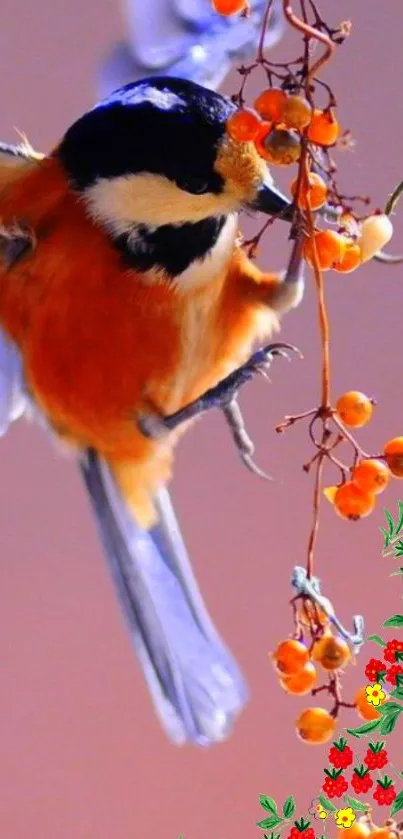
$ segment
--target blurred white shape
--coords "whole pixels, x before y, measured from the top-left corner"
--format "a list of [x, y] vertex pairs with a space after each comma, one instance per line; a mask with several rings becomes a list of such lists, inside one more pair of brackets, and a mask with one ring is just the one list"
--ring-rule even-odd
[[22, 371], [21, 363], [19, 354], [15, 346], [8, 338], [1, 328], [0, 330], [0, 437], [4, 435], [12, 422], [20, 418], [26, 409], [27, 403], [24, 393]]
[[[123, 0], [122, 10], [127, 30], [127, 41], [116, 45], [103, 62], [99, 72], [98, 89], [100, 96], [104, 97], [123, 85], [151, 75], [170, 75], [189, 79], [214, 89], [218, 88], [231, 68], [232, 62], [250, 58], [256, 49], [260, 37], [262, 17], [268, 0], [252, 0], [252, 13], [247, 19], [238, 16], [226, 18], [215, 13], [209, 0]], [[274, 0], [270, 22], [265, 40], [265, 50], [279, 41], [283, 33], [284, 23], [280, 0]]]

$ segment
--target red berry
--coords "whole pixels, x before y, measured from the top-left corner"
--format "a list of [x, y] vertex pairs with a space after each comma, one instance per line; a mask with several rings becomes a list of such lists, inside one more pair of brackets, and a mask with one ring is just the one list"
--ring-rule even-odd
[[368, 770], [361, 766], [359, 769], [355, 769], [351, 780], [351, 784], [356, 794], [360, 794], [361, 793], [366, 794], [373, 785], [373, 781], [370, 775]]
[[396, 676], [402, 674], [403, 674], [403, 666], [399, 664], [395, 664], [388, 669], [386, 673], [386, 681], [390, 682], [392, 685], [396, 685]]
[[370, 683], [378, 683], [379, 674], [385, 674], [385, 666], [383, 661], [371, 658], [367, 665], [365, 669], [365, 673]]
[[376, 789], [373, 794], [373, 798], [377, 801], [379, 805], [384, 805], [388, 806], [393, 803], [393, 802], [396, 797], [396, 791], [394, 786], [389, 780], [389, 784], [385, 787], [384, 783], [388, 783], [385, 778], [385, 782], [377, 781]]
[[323, 790], [329, 798], [340, 797], [348, 790], [348, 783], [345, 778], [341, 773], [342, 769], [333, 769], [329, 770], [325, 769], [326, 778], [322, 787]]
[[396, 653], [402, 654], [402, 660], [403, 658], [403, 642], [396, 639], [393, 639], [387, 643], [384, 649], [384, 659], [394, 665], [398, 659], [396, 657]]
[[[290, 832], [287, 839], [315, 839], [315, 833], [313, 829], [309, 826], [309, 822], [304, 822], [302, 819], [301, 822], [297, 823], [292, 827]], [[304, 824], [307, 824], [308, 826], [304, 828]]]
[[346, 739], [341, 738], [330, 750], [328, 758], [330, 763], [336, 768], [346, 769], [353, 761], [353, 753], [350, 747], [346, 743]]
[[382, 749], [376, 753], [369, 748], [363, 761], [370, 770], [381, 769], [388, 764], [388, 757], [387, 753], [385, 749]]

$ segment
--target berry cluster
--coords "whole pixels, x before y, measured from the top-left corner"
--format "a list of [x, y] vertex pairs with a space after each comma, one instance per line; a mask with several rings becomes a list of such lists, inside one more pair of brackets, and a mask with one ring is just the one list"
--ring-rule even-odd
[[[333, 634], [329, 616], [314, 603], [305, 597], [295, 607], [299, 638], [291, 638], [281, 642], [272, 655], [273, 663], [282, 689], [289, 694], [299, 696], [316, 693], [321, 690], [327, 690], [335, 699], [335, 706], [330, 712], [320, 707], [307, 708], [301, 713], [296, 722], [296, 729], [299, 737], [309, 744], [322, 744], [332, 737], [335, 729], [339, 708], [347, 703], [342, 702], [339, 693], [339, 672], [350, 662], [352, 655], [349, 645], [341, 636]], [[327, 675], [330, 683], [320, 687], [316, 687], [319, 666]], [[325, 601], [327, 609], [331, 615], [333, 611], [330, 602]], [[311, 637], [310, 645], [304, 641], [308, 630]]]
[[[374, 509], [377, 496], [385, 490], [389, 483], [391, 475], [398, 478], [403, 478], [403, 436], [391, 440], [385, 445], [383, 454], [377, 457], [356, 457], [356, 461], [351, 469], [351, 480], [345, 480], [339, 485], [325, 488], [324, 492], [326, 497], [334, 506], [337, 513], [344, 518], [355, 520], [368, 516]], [[334, 414], [347, 428], [359, 428], [364, 426], [370, 421], [373, 411], [374, 401], [361, 392], [355, 391], [349, 391], [340, 397], [337, 402]]]
[[[237, 142], [252, 142], [261, 156], [272, 165], [286, 166], [301, 160], [303, 137], [308, 146], [312, 144], [323, 149], [335, 144], [341, 131], [332, 109], [320, 110], [313, 108], [304, 96], [287, 93], [285, 89], [273, 87], [262, 92], [254, 102], [254, 110], [243, 107], [236, 111], [228, 120], [227, 131], [230, 137]], [[305, 242], [304, 257], [312, 266], [316, 263], [323, 272], [332, 269], [341, 273], [349, 273], [374, 256], [391, 238], [393, 231], [392, 223], [387, 215], [378, 212], [367, 217], [360, 224], [348, 211], [340, 214], [340, 231], [318, 230]], [[332, 197], [327, 184], [317, 172], [301, 170], [291, 183], [290, 188], [297, 207], [303, 211], [316, 211], [323, 207]]]
[[[342, 771], [347, 768], [353, 763], [354, 755], [345, 738], [340, 738], [329, 751], [328, 759], [334, 768], [330, 769], [324, 768], [326, 778], [321, 789], [329, 799], [342, 797], [348, 790], [349, 784]], [[366, 795], [374, 786], [374, 780], [371, 775], [371, 771], [382, 769], [389, 763], [384, 741], [370, 742], [363, 762], [354, 768], [350, 783], [356, 795]], [[391, 804], [396, 796], [395, 788], [391, 780], [386, 775], [383, 780], [378, 778], [373, 793], [373, 799], [381, 805]]]

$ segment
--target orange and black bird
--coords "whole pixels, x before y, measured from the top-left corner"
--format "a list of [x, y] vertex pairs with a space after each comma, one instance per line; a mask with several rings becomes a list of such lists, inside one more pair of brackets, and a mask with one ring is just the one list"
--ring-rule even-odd
[[[37, 154], [28, 146], [0, 146], [0, 431], [18, 417], [31, 412], [57, 437], [73, 449], [87, 487], [114, 582], [157, 713], [173, 742], [206, 745], [225, 739], [248, 696], [239, 669], [217, 633], [201, 599], [166, 487], [171, 474], [174, 444], [191, 419], [214, 405], [235, 416], [238, 387], [282, 349], [280, 344], [268, 345], [250, 357], [254, 346], [278, 329], [280, 316], [299, 303], [304, 289], [300, 258], [289, 274], [263, 273], [248, 259], [238, 240], [238, 212], [245, 208], [291, 219], [290, 204], [275, 188], [266, 164], [251, 143], [236, 143], [227, 136], [226, 123], [235, 106], [223, 96], [189, 81], [159, 76], [124, 86], [76, 120], [50, 155]], [[247, 446], [238, 440], [247, 463]]]

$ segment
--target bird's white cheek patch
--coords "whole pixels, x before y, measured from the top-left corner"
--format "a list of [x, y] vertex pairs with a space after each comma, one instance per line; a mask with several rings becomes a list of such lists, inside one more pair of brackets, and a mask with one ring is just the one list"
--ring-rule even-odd
[[215, 215], [226, 214], [235, 210], [239, 204], [234, 197], [224, 192], [218, 196], [208, 193], [201, 195], [193, 195], [184, 191], [171, 181], [161, 176], [148, 173], [139, 173], [134, 175], [120, 176], [111, 179], [101, 178], [84, 192], [84, 199], [91, 215], [96, 222], [102, 222], [115, 234], [127, 233], [134, 223], [154, 227], [173, 224], [194, 223]]

